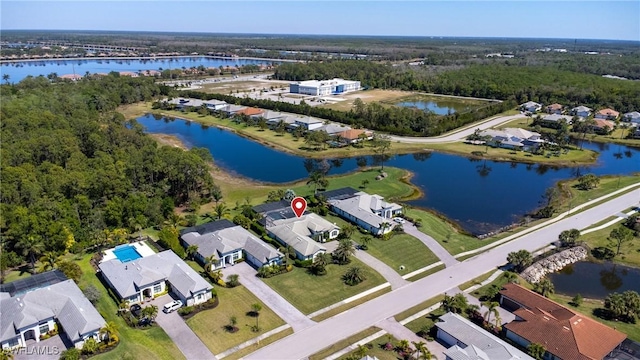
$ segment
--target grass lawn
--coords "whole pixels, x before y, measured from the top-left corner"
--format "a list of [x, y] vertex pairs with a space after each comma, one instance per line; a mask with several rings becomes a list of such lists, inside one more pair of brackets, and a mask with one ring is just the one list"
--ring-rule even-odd
[[[384, 346], [388, 341], [395, 345], [399, 343], [399, 340], [388, 334], [386, 334], [373, 340], [364, 346], [371, 347], [368, 351], [367, 349], [366, 355], [376, 358], [380, 360], [396, 360], [402, 358], [394, 351], [388, 351], [384, 350]], [[356, 350], [337, 358], [343, 360], [353, 359], [356, 355], [357, 350]]]
[[319, 322], [334, 316], [354, 307], [355, 307], [375, 298], [391, 291], [391, 287], [389, 286], [370, 294], [348, 303], [339, 306], [323, 313], [312, 318], [313, 321]]
[[380, 328], [374, 327], [370, 327], [360, 332], [342, 340], [310, 356], [308, 360], [320, 360], [325, 358], [343, 349], [352, 344], [372, 335], [381, 330]]
[[630, 185], [640, 182], [640, 173], [636, 173], [629, 176], [605, 176], [599, 177], [600, 182], [597, 188], [586, 191], [577, 188], [577, 180], [561, 181], [558, 186], [562, 189], [563, 195], [563, 201], [559, 208], [559, 212], [566, 211], [578, 205], [589, 201]]
[[431, 329], [437, 321], [438, 317], [444, 314], [446, 312], [439, 308], [426, 315], [412, 321], [404, 325], [408, 328], [408, 329], [417, 334], [425, 329]]
[[[327, 265], [327, 274], [323, 276], [310, 275], [305, 268], [296, 268], [291, 272], [263, 280], [272, 288], [303, 313], [308, 314], [334, 304], [385, 282], [384, 278], [375, 271], [357, 259], [352, 256], [350, 265]], [[352, 266], [360, 267], [367, 280], [354, 286], [345, 285], [341, 277]]]
[[467, 282], [463, 283], [458, 286], [458, 288], [464, 291], [466, 289], [470, 288], [471, 286], [478, 285], [489, 278], [497, 270], [493, 270], [489, 272], [488, 272], [473, 279]]
[[294, 333], [292, 328], [289, 328], [268, 337], [256, 343], [246, 347], [224, 358], [225, 359], [233, 360], [240, 359], [251, 353], [255, 352], [262, 347], [266, 346], [283, 338]]
[[169, 360], [174, 359], [184, 359], [183, 355], [160, 326], [155, 326], [148, 329], [135, 329], [128, 327], [122, 318], [117, 316], [117, 305], [113, 299], [109, 296], [105, 288], [97, 277], [94, 269], [90, 264], [91, 255], [86, 255], [76, 259], [83, 272], [80, 284], [81, 289], [91, 284], [99, 290], [102, 295], [95, 305], [97, 309], [107, 322], [112, 321], [116, 324], [119, 333], [120, 343], [117, 348], [109, 352], [92, 358], [93, 359], [165, 359]]
[[18, 268], [14, 270], [8, 271], [5, 272], [4, 277], [4, 283], [8, 283], [14, 281], [24, 278], [25, 278], [31, 275], [31, 270], [30, 265], [23, 265]]
[[440, 302], [444, 299], [444, 295], [439, 295], [427, 300], [404, 311], [395, 315], [394, 318], [398, 321], [402, 321]]
[[[215, 308], [201, 312], [186, 321], [188, 325], [214, 354], [220, 353], [286, 323], [243, 286], [232, 288], [223, 288], [216, 286], [216, 290], [220, 300], [220, 305]], [[253, 303], [260, 303], [262, 307], [259, 318], [260, 332], [253, 332], [250, 327], [256, 325], [256, 318], [247, 315]], [[229, 322], [230, 316], [236, 316], [238, 322], [236, 326], [241, 330], [235, 333], [229, 333], [223, 329]]]
[[[621, 249], [622, 254], [617, 256], [612, 260], [615, 262], [636, 267], [640, 267], [640, 238], [634, 237], [631, 241], [623, 244]], [[580, 236], [579, 241], [585, 242], [592, 249], [598, 247], [607, 247], [611, 245], [608, 239], [610, 232], [614, 229], [620, 226], [623, 226], [622, 223], [618, 223], [609, 227]]]
[[442, 270], [446, 267], [443, 263], [439, 265], [434, 267], [428, 270], [415, 275], [408, 278], [405, 280], [409, 281], [414, 282], [412, 281], [417, 281], [423, 278], [431, 275]]

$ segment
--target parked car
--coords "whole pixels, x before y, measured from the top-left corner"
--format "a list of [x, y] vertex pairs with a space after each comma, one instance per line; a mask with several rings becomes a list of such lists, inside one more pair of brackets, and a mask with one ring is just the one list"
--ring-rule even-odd
[[405, 219], [399, 217], [395, 217], [394, 219], [393, 217], [393, 221], [397, 222], [395, 223], [403, 224], [405, 223]]
[[133, 316], [137, 318], [139, 318], [141, 313], [142, 308], [139, 304], [135, 304], [130, 307], [130, 311]]
[[163, 306], [163, 312], [167, 313], [167, 314], [180, 308], [184, 304], [179, 300], [175, 300], [168, 303]]

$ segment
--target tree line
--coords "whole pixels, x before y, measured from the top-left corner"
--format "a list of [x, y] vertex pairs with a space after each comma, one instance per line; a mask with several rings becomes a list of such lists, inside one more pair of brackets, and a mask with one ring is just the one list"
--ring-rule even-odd
[[171, 215], [175, 206], [190, 202], [208, 199], [215, 187], [207, 166], [212, 157], [206, 149], [195, 148], [188, 151], [158, 145], [152, 138], [144, 134], [142, 126], [134, 122], [128, 122], [115, 110], [118, 105], [147, 100], [165, 94], [165, 89], [155, 84], [152, 79], [123, 77], [114, 74], [98, 79], [91, 79], [74, 82], [51, 82], [44, 77], [28, 78], [15, 85], [2, 85], [1, 92], [2, 141], [1, 146], [2, 181], [0, 185], [2, 218], [0, 229], [2, 240], [2, 268], [15, 266], [27, 261], [33, 264], [45, 251], [58, 254], [126, 241], [127, 234], [161, 223]]

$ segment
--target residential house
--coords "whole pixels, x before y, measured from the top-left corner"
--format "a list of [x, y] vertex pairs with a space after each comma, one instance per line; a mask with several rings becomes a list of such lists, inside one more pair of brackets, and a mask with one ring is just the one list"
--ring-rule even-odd
[[577, 116], [584, 118], [586, 118], [591, 115], [591, 111], [593, 110], [585, 106], [577, 106], [579, 107], [575, 107], [571, 110], [571, 114]]
[[479, 133], [480, 136], [488, 138], [487, 143], [492, 146], [510, 149], [520, 149], [526, 151], [531, 151], [536, 149], [546, 141], [541, 139], [541, 135], [538, 133], [519, 128], [506, 128], [501, 130], [491, 129], [484, 130]]
[[209, 110], [216, 111], [222, 110], [228, 105], [226, 102], [219, 100], [212, 99], [212, 100], [203, 101], [203, 102]]
[[619, 112], [609, 108], [605, 108], [607, 109], [601, 109], [593, 116], [598, 119], [612, 120], [616, 120], [619, 116]]
[[615, 127], [615, 123], [612, 121], [595, 118], [592, 127], [595, 133], [605, 135], [610, 133]]
[[[262, 216], [258, 223], [264, 226], [273, 226], [273, 221], [277, 220], [286, 219], [296, 218], [297, 216], [293, 211], [291, 207], [290, 201], [286, 200], [280, 200], [280, 201], [264, 203], [253, 207], [252, 209], [258, 214]], [[306, 210], [303, 215], [310, 213]]]
[[371, 195], [364, 192], [356, 192], [353, 196], [345, 198], [339, 198], [327, 200], [332, 210], [342, 217], [352, 222], [375, 235], [382, 235], [392, 230], [394, 223], [391, 219], [402, 212], [402, 207], [395, 203], [391, 203], [384, 201], [383, 197], [376, 195]]
[[532, 113], [535, 113], [541, 110], [542, 106], [541, 104], [532, 101], [528, 101], [520, 106], [521, 110]]
[[311, 131], [323, 131], [327, 132], [330, 136], [335, 136], [338, 134], [351, 129], [351, 127], [344, 125], [334, 123], [330, 123], [314, 129]]
[[623, 116], [623, 120], [626, 121], [636, 124], [640, 125], [640, 112], [635, 111], [633, 112], [625, 113]]
[[546, 112], [549, 114], [554, 114], [561, 115], [563, 111], [563, 105], [556, 103], [549, 105], [546, 108]]
[[266, 228], [268, 235], [272, 237], [285, 246], [291, 246], [295, 251], [296, 257], [301, 260], [313, 260], [318, 254], [326, 252], [326, 248], [319, 243], [337, 238], [339, 234], [339, 227], [332, 223], [313, 213], [310, 213], [297, 218], [298, 217], [274, 220], [267, 224]]
[[248, 263], [257, 268], [267, 265], [280, 265], [284, 257], [278, 250], [262, 241], [245, 229], [227, 220], [223, 219], [194, 227], [183, 229], [180, 237], [183, 247], [197, 246], [197, 251], [195, 255], [196, 260], [204, 266], [212, 256], [216, 259], [211, 265], [211, 270], [224, 268], [228, 265], [233, 265], [241, 259], [246, 259]]
[[231, 116], [235, 114], [236, 112], [241, 111], [247, 108], [246, 106], [237, 105], [231, 104], [229, 104], [219, 110], [223, 112], [228, 116]]
[[66, 74], [59, 76], [59, 78], [73, 81], [77, 81], [82, 79], [82, 75], [76, 74]]
[[373, 132], [360, 129], [350, 129], [336, 134], [336, 136], [346, 143], [350, 144], [354, 144], [363, 140], [373, 140]]
[[516, 320], [504, 325], [505, 334], [508, 339], [521, 346], [526, 347], [531, 343], [537, 343], [543, 345], [546, 349], [545, 359], [553, 360], [560, 359], [603, 359], [615, 349], [626, 339], [626, 335], [618, 331], [546, 298], [519, 285], [509, 283], [504, 286], [500, 293], [500, 302], [502, 306], [513, 311], [516, 316]]
[[139, 74], [135, 72], [127, 71], [120, 71], [119, 74], [121, 76], [126, 76], [135, 78], [139, 77]]
[[541, 126], [553, 128], [559, 128], [560, 126], [561, 121], [565, 121], [568, 125], [572, 123], [572, 117], [567, 115], [561, 115], [554, 113], [553, 114], [547, 115], [541, 118], [539, 122]]
[[174, 293], [185, 305], [189, 306], [205, 302], [211, 298], [211, 285], [171, 250], [167, 250], [159, 253], [123, 263], [117, 259], [106, 261], [99, 264], [100, 273], [119, 298], [130, 303], [139, 303], [170, 291]]
[[295, 118], [294, 116], [294, 124], [298, 127], [302, 127], [306, 130], [309, 131], [317, 129], [323, 126], [324, 125], [324, 121], [320, 119], [309, 117], [296, 116]]
[[437, 338], [449, 348], [444, 352], [446, 360], [518, 360], [533, 359], [532, 357], [474, 324], [460, 315], [449, 312], [439, 317], [435, 325], [437, 328]]
[[58, 270], [42, 273], [9, 283], [0, 285], [0, 339], [1, 349], [11, 349], [24, 347], [33, 342], [41, 342], [41, 337], [54, 329], [58, 325], [59, 332], [64, 334], [76, 348], [82, 348], [85, 341], [90, 338], [101, 342], [100, 329], [104, 327], [106, 322], [78, 287], [73, 280], [69, 280]]
[[274, 111], [270, 110], [264, 110], [262, 113], [254, 115], [249, 116], [255, 119], [259, 119], [261, 118], [267, 121], [268, 124], [270, 120], [279, 120], [285, 118], [287, 115], [281, 112]]
[[633, 132], [632, 137], [636, 139], [640, 139], [640, 126], [638, 126], [638, 128], [637, 126]]
[[242, 109], [235, 112], [234, 115], [245, 115], [250, 117], [255, 116], [259, 116], [263, 114], [264, 110], [258, 108], [252, 107], [249, 107]]

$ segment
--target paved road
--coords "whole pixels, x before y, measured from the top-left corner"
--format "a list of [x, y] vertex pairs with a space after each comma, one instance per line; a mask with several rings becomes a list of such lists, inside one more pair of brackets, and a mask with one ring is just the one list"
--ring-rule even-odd
[[356, 250], [355, 257], [363, 262], [372, 268], [384, 277], [391, 285], [392, 290], [394, 290], [410, 283], [410, 282], [404, 279], [392, 268], [383, 262], [379, 260], [363, 250]]
[[251, 267], [248, 263], [242, 262], [226, 268], [222, 271], [225, 277], [230, 274], [239, 274], [241, 283], [288, 324], [293, 328], [294, 332], [302, 330], [314, 324], [316, 324], [288, 302], [256, 276], [256, 270]]
[[429, 276], [367, 302], [348, 311], [328, 319], [267, 346], [249, 355], [245, 359], [303, 359], [338, 341], [365, 329], [404, 310], [435, 296], [446, 292], [464, 282], [472, 280], [479, 274], [486, 273], [505, 263], [506, 256], [510, 252], [522, 249], [533, 251], [555, 240], [561, 231], [573, 228], [584, 228], [624, 209], [637, 205], [640, 198], [640, 189], [631, 192], [575, 215], [565, 218], [546, 227], [523, 236], [511, 242], [504, 244]]
[[172, 300], [168, 294], [157, 298], [152, 301], [152, 304], [158, 306], [159, 310], [156, 321], [163, 329], [187, 359], [217, 359], [191, 329], [186, 324], [180, 315], [176, 311], [166, 314], [162, 311], [164, 305]]
[[524, 118], [525, 116], [521, 114], [516, 115], [499, 117], [478, 124], [474, 124], [461, 129], [461, 130], [441, 136], [435, 137], [411, 137], [390, 135], [390, 139], [394, 142], [409, 143], [442, 143], [459, 141], [474, 133], [476, 129], [482, 130], [495, 127], [518, 118]]
[[430, 236], [425, 234], [419, 230], [411, 223], [407, 221], [403, 224], [403, 228], [406, 233], [416, 238], [422, 242], [444, 263], [446, 267], [452, 266], [459, 263], [447, 250], [434, 239]]

